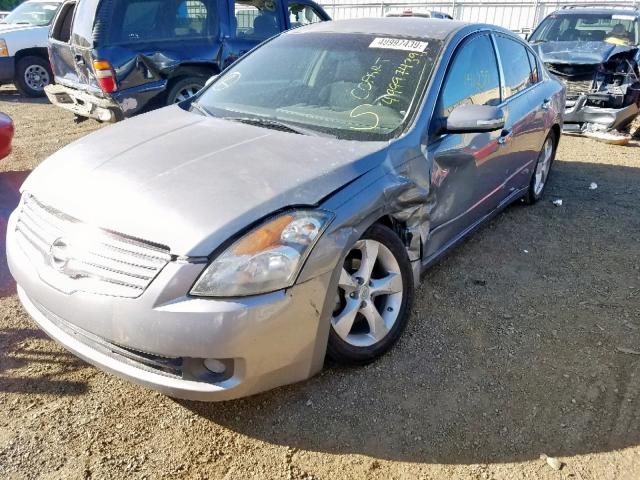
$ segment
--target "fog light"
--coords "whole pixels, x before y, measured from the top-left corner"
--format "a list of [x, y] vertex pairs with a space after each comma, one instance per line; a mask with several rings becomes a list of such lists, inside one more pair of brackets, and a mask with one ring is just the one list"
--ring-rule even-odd
[[204, 360], [204, 364], [205, 368], [213, 373], [217, 374], [221, 374], [225, 372], [226, 368], [225, 364], [219, 360], [210, 358]]

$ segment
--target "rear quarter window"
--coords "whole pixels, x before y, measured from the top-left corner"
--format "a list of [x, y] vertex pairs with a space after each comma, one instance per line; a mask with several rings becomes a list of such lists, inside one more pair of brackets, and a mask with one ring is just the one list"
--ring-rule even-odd
[[210, 37], [216, 35], [218, 31], [218, 9], [215, 0], [111, 0], [102, 2], [107, 4], [106, 10], [112, 9], [111, 15], [106, 12], [101, 12], [100, 17], [106, 19], [108, 33], [105, 36], [107, 41], [102, 43], [123, 44], [140, 42], [145, 43], [164, 40], [180, 40]]

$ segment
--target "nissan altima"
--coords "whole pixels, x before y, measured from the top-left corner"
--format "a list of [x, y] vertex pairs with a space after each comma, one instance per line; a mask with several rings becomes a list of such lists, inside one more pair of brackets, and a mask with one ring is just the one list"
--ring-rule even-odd
[[22, 198], [8, 225], [7, 256], [23, 306], [46, 333], [83, 359], [107, 371], [175, 397], [224, 401], [308, 378], [320, 370], [326, 357], [345, 364], [367, 364], [393, 347], [407, 324], [416, 287], [426, 269], [457, 243], [513, 201], [536, 202], [543, 194], [560, 136], [565, 97], [564, 86], [549, 75], [533, 50], [516, 36], [498, 27], [424, 18], [389, 18], [320, 23], [283, 33], [243, 57], [187, 101], [100, 130], [56, 152], [30, 175], [22, 187]]

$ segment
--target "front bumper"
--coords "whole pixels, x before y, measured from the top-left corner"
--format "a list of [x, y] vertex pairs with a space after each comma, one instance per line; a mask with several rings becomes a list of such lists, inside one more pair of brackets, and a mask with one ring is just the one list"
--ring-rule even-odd
[[15, 71], [15, 57], [0, 57], [0, 84], [8, 83], [12, 83], [14, 81]]
[[574, 103], [566, 108], [564, 118], [564, 129], [571, 132], [578, 132], [582, 131], [584, 124], [595, 124], [605, 129], [615, 129], [623, 125], [635, 117], [639, 112], [638, 105], [634, 103], [625, 107], [617, 108], [604, 108], [586, 105], [587, 99], [587, 95], [581, 95]]
[[[46, 333], [75, 354], [98, 367], [131, 381], [174, 397], [195, 400], [230, 400], [308, 378], [322, 369], [329, 329], [326, 312], [330, 314], [332, 299], [328, 302], [332, 273], [326, 273], [284, 291], [250, 297], [231, 299], [207, 299], [191, 297], [184, 295], [205, 265], [170, 262], [139, 298], [133, 299], [77, 292], [69, 295], [57, 290], [42, 281], [32, 263], [15, 241], [15, 214], [11, 217], [7, 230], [7, 257], [10, 270], [18, 284], [19, 296], [26, 310]], [[203, 367], [203, 359], [217, 359], [228, 367], [223, 374], [214, 374]]]
[[80, 90], [68, 87], [58, 84], [51, 84], [45, 87], [45, 92], [50, 102], [55, 105], [70, 111], [79, 116], [91, 118], [104, 122], [114, 122], [123, 118], [122, 112], [118, 104], [113, 100], [109, 98], [101, 98]]

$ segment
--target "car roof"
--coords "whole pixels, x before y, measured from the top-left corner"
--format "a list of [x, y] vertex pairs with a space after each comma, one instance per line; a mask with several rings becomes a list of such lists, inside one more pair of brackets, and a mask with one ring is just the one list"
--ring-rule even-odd
[[[292, 33], [330, 32], [335, 33], [359, 33], [389, 36], [407, 37], [443, 40], [455, 32], [472, 24], [455, 20], [417, 17], [385, 17], [383, 18], [365, 18], [320, 22], [293, 30]], [[498, 31], [504, 30], [494, 26], [481, 25], [486, 28]]]
[[585, 7], [567, 8], [559, 10], [553, 12], [552, 15], [588, 14], [612, 14], [630, 16], [640, 17], [640, 11], [630, 8], [608, 7]]

